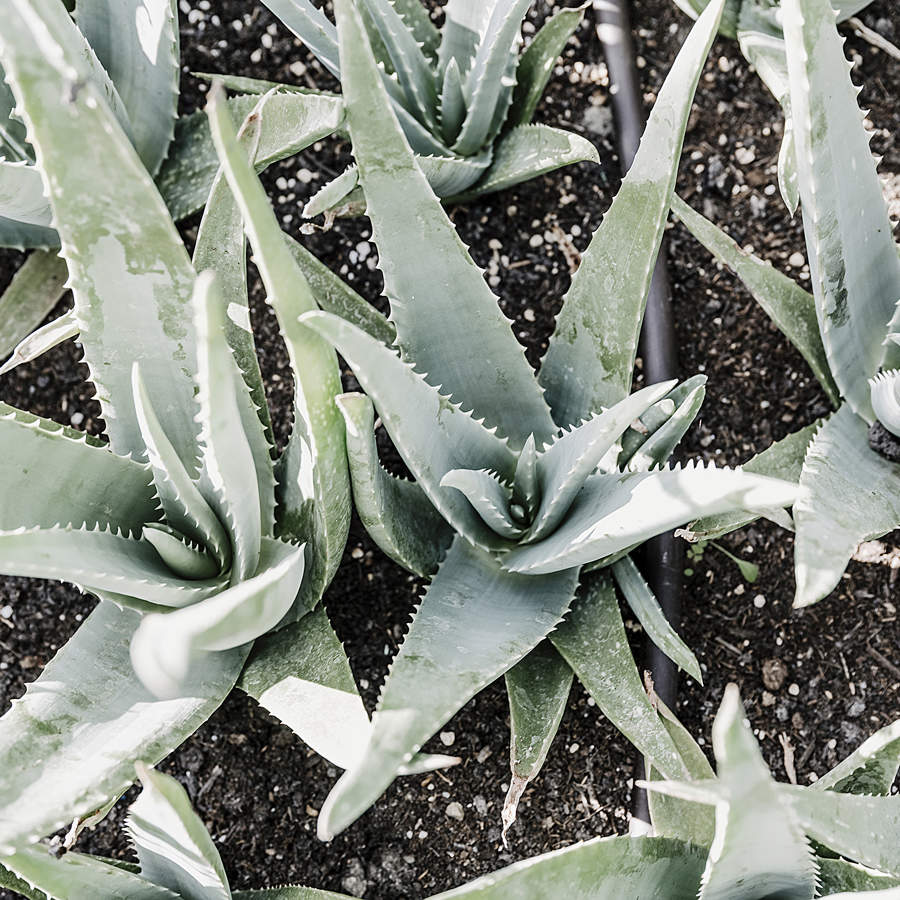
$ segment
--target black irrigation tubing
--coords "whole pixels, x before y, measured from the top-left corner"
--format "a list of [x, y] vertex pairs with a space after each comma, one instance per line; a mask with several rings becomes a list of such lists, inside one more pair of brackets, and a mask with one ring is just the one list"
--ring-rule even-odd
[[[636, 153], [646, 120], [644, 113], [632, 39], [628, 0], [595, 0], [594, 7], [597, 17], [597, 31], [603, 47], [608, 72], [622, 174], [630, 167]], [[646, 384], [650, 384], [679, 377], [678, 355], [671, 304], [671, 294], [667, 271], [667, 257], [665, 240], [660, 249], [648, 296], [639, 349]], [[676, 630], [680, 626], [684, 560], [684, 544], [671, 532], [646, 541], [639, 564], [665, 615]], [[657, 696], [674, 711], [677, 696], [678, 680], [677, 668], [650, 640], [645, 639], [643, 668], [650, 673]], [[636, 788], [633, 793], [632, 816], [649, 824], [649, 813], [646, 792]], [[639, 758], [635, 769], [637, 778], [643, 774], [643, 759]]]

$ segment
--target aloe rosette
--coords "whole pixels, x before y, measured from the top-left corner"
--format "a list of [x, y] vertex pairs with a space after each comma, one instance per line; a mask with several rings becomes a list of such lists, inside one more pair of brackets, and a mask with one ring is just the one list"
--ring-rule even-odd
[[[532, 0], [449, 0], [444, 9], [444, 25], [438, 31], [421, 0], [359, 0], [358, 5], [378, 66], [378, 73], [405, 135], [434, 191], [442, 198], [461, 200], [503, 189], [578, 161], [599, 161], [594, 146], [580, 135], [531, 121], [561, 51], [582, 20], [586, 3], [559, 10], [541, 27], [525, 51], [520, 54], [522, 24]], [[336, 27], [311, 0], [264, 0], [266, 6], [301, 40], [329, 72], [344, 83]], [[366, 209], [355, 166], [326, 184], [309, 202], [304, 212], [307, 217], [361, 214]], [[239, 77], [229, 80], [238, 90], [252, 88], [253, 81]]]
[[[811, 294], [764, 262], [742, 252], [731, 239], [677, 198], [672, 208], [696, 237], [737, 274], [782, 330], [800, 350], [837, 409], [832, 416], [785, 439], [748, 466], [798, 480], [800, 493], [794, 509], [797, 535], [795, 547], [796, 606], [809, 605], [828, 595], [836, 586], [859, 542], [880, 537], [900, 526], [900, 455], [895, 441], [900, 434], [900, 313], [900, 258], [866, 130], [833, 12], [826, 0], [782, 0], [804, 230], [813, 290]], [[693, 529], [700, 537], [731, 528], [741, 519], [698, 523]]]
[[[327, 312], [306, 313], [300, 320], [335, 345], [367, 394], [346, 394], [337, 400], [346, 422], [351, 478], [357, 511], [376, 543], [409, 571], [432, 578], [382, 690], [367, 750], [333, 789], [318, 818], [319, 834], [327, 838], [346, 827], [374, 801], [424, 742], [484, 685], [507, 672], [514, 720], [514, 785], [508, 817], [524, 784], [539, 769], [556, 729], [575, 669], [611, 720], [674, 777], [684, 769], [677, 751], [657, 722], [628, 650], [613, 584], [606, 572], [586, 579], [573, 609], [581, 573], [607, 565], [652, 636], [698, 678], [697, 662], [667, 623], [627, 553], [647, 538], [688, 520], [697, 512], [750, 507], [776, 515], [793, 500], [795, 489], [785, 482], [732, 470], [662, 465], [696, 414], [703, 396], [703, 379], [650, 386], [630, 396], [633, 365], [645, 299], [669, 204], [680, 147], [697, 80], [721, 9], [713, 6], [691, 34], [662, 89], [637, 159], [573, 279], [538, 377], [532, 371], [493, 295], [467, 253], [413, 155], [381, 82], [359, 10], [348, 1], [336, 4], [347, 121], [396, 331], [394, 346]], [[375, 409], [415, 482], [392, 477], [379, 465], [373, 427]]]
[[[750, 63], [781, 107], [784, 114], [784, 128], [778, 162], [778, 183], [782, 198], [792, 214], [796, 211], [800, 199], [793, 118], [791, 108], [791, 94], [783, 22], [783, 3], [779, 0], [728, 0], [719, 29], [724, 36], [737, 39], [742, 55]], [[830, 0], [839, 22], [850, 18], [870, 4], [872, 0]], [[705, 8], [709, 0], [674, 0], [675, 4], [694, 18]]]
[[[211, 105], [211, 123], [222, 158], [191, 261], [164, 203], [103, 94], [89, 82], [76, 89], [79, 60], [45, 23], [42, 0], [14, 0], [5, 11], [0, 54], [47, 187], [75, 299], [74, 315], [106, 429], [105, 442], [6, 405], [0, 406], [0, 573], [70, 581], [100, 598], [100, 604], [0, 721], [0, 852], [9, 852], [111, 802], [129, 785], [137, 758], [156, 763], [205, 721], [237, 683], [337, 765], [350, 766], [365, 742], [370, 724], [339, 642], [317, 603], [337, 567], [347, 535], [350, 501], [343, 425], [331, 398], [341, 387], [334, 349], [296, 321], [301, 313], [318, 307], [295, 259], [304, 257], [283, 236], [249, 161], [285, 129], [312, 142], [320, 134], [317, 116], [297, 117], [293, 98], [275, 93], [259, 98], [236, 139], [229, 110], [221, 99]], [[293, 431], [284, 453], [275, 453], [249, 319], [245, 262], [246, 229], [292, 361], [295, 386]], [[339, 299], [343, 311], [365, 325], [372, 312]]]

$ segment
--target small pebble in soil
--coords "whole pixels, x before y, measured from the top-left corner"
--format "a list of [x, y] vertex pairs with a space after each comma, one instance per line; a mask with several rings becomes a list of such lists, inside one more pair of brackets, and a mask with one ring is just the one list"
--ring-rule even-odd
[[452, 746], [455, 740], [455, 732], [447, 730], [449, 731], [442, 731], [439, 736], [441, 741], [443, 745], [448, 747]]
[[462, 821], [464, 818], [464, 810], [462, 806], [459, 802], [454, 801], [448, 804], [445, 811], [446, 816], [451, 819], [458, 821]]
[[753, 599], [754, 606], [758, 609], [760, 609], [764, 607], [766, 603], [766, 597], [762, 594], [756, 594]]
[[787, 676], [787, 667], [781, 659], [771, 658], [764, 661], [762, 667], [762, 678], [764, 686], [771, 691], [778, 691], [783, 685]]
[[799, 696], [800, 692], [800, 688], [798, 684], [792, 683], [788, 688], [788, 693], [793, 697]]

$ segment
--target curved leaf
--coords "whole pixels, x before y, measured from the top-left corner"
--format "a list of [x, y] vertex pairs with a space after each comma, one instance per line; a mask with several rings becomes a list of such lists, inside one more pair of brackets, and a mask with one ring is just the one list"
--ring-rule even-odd
[[569, 607], [577, 582], [577, 569], [542, 577], [523, 577], [504, 572], [492, 558], [457, 536], [427, 591], [392, 666], [373, 719], [373, 731], [361, 764], [345, 773], [329, 795], [318, 817], [319, 835], [325, 840], [345, 829], [383, 793], [397, 773], [427, 739], [480, 690], [516, 663], [553, 629]]
[[26, 259], [0, 297], [0, 357], [6, 357], [49, 314], [66, 292], [67, 266], [56, 251], [34, 250]]
[[442, 487], [458, 491], [463, 494], [484, 522], [491, 530], [508, 539], [514, 540], [522, 534], [524, 529], [513, 520], [510, 509], [512, 489], [501, 483], [497, 477], [487, 470], [453, 469], [444, 475], [440, 483]]
[[77, 337], [79, 330], [73, 311], [70, 310], [32, 332], [16, 345], [7, 361], [0, 368], [0, 376], [7, 373], [18, 366], [32, 361], [51, 349], [72, 338]]
[[0, 158], [0, 212], [5, 217], [28, 225], [46, 227], [51, 226], [51, 210], [44, 191], [43, 180], [40, 172], [35, 165], [24, 161], [12, 161]]
[[900, 721], [896, 721], [881, 729], [870, 737], [848, 757], [811, 785], [810, 790], [834, 790], [846, 793], [878, 795], [890, 795], [900, 764]]
[[865, 892], [872, 891], [885, 891], [889, 888], [900, 888], [900, 879], [880, 873], [843, 859], [818, 858], [819, 878], [822, 897], [840, 897], [846, 900], [895, 900], [900, 895], [900, 891], [871, 894]]
[[900, 380], [900, 370], [896, 369], [880, 373], [869, 381], [872, 408], [876, 418], [886, 429], [896, 436], [900, 436]]
[[296, 35], [335, 77], [340, 78], [341, 73], [338, 50], [336, 29], [320, 9], [316, 8], [309, 0], [263, 0], [265, 6], [280, 19], [287, 28]]

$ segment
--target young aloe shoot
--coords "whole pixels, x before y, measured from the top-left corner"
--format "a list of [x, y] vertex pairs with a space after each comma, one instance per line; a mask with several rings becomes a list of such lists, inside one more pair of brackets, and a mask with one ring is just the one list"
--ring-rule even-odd
[[[684, 772], [680, 757], [654, 715], [627, 649], [612, 582], [604, 575], [588, 579], [567, 623], [555, 631], [572, 606], [582, 571], [611, 564], [624, 592], [665, 647], [698, 676], [696, 661], [671, 630], [626, 554], [649, 537], [682, 523], [697, 513], [736, 509], [779, 510], [793, 501], [793, 485], [735, 470], [663, 464], [700, 407], [702, 383], [652, 385], [630, 396], [636, 345], [652, 268], [659, 245], [694, 89], [722, 8], [713, 6], [692, 31], [661, 92], [641, 151], [575, 275], [538, 377], [531, 369], [480, 272], [472, 262], [415, 159], [382, 85], [359, 10], [348, 0], [335, 4], [347, 120], [396, 329], [394, 348], [328, 313], [307, 313], [300, 321], [335, 344], [366, 392], [338, 398], [345, 418], [354, 498], [361, 517], [380, 547], [411, 571], [433, 577], [384, 686], [366, 754], [338, 783], [319, 814], [319, 832], [327, 838], [346, 827], [378, 797], [412, 754], [476, 692], [528, 656], [549, 635], [556, 649], [531, 663], [574, 668], [618, 726], [668, 772]], [[407, 483], [389, 476], [379, 465], [373, 430], [374, 408], [416, 481]], [[559, 717], [553, 712], [539, 719], [534, 747], [551, 740]], [[523, 761], [525, 781], [541, 766], [541, 754]], [[507, 677], [523, 684], [533, 675], [528, 664]], [[623, 673], [615, 685], [599, 673], [606, 667]], [[593, 645], [593, 635], [611, 635], [608, 646]], [[639, 416], [650, 425], [630, 429]]]

